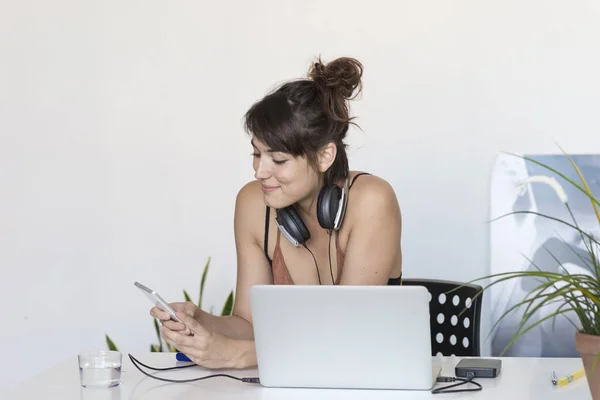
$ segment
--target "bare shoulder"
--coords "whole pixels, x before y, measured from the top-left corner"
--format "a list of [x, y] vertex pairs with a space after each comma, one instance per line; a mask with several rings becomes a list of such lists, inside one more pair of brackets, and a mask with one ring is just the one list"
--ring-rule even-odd
[[[348, 224], [341, 234], [340, 243], [346, 255], [340, 284], [378, 284], [385, 285], [390, 277], [400, 276], [402, 265], [401, 237], [402, 233], [402, 222], [400, 209], [396, 194], [391, 184], [381, 177], [370, 175], [361, 175], [354, 182], [349, 192], [347, 210]], [[356, 174], [352, 173], [350, 177], [351, 181]]]
[[[377, 214], [392, 215], [397, 213], [400, 217], [400, 208], [397, 196], [394, 189], [390, 183], [384, 179], [378, 176], [369, 174], [370, 175], [362, 175], [356, 179], [349, 193], [348, 206], [348, 210], [355, 209], [362, 210], [366, 208], [378, 210]], [[357, 173], [351, 174], [351, 180]], [[369, 212], [362, 215], [372, 215]]]
[[258, 202], [262, 202], [262, 196], [260, 182], [257, 180], [252, 180], [242, 186], [238, 192], [236, 200], [236, 203], [239, 203], [241, 205], [248, 205], [248, 203], [253, 204]]
[[264, 211], [266, 208], [263, 198], [260, 182], [256, 180], [247, 183], [239, 190], [236, 197], [235, 214], [235, 223], [236, 229], [244, 229], [245, 233], [251, 233], [256, 238], [258, 238], [258, 228], [263, 226], [258, 221], [263, 221], [264, 217]]

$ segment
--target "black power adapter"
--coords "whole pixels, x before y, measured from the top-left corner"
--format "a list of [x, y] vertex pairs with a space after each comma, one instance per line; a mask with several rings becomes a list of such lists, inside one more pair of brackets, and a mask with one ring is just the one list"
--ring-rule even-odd
[[459, 360], [455, 368], [455, 377], [466, 378], [472, 377], [475, 378], [493, 378], [497, 377], [501, 369], [501, 360], [497, 359], [475, 358], [467, 358]]
[[[477, 358], [464, 358], [459, 361], [455, 367], [455, 377], [447, 377], [441, 376], [436, 379], [437, 382], [459, 382], [432, 390], [432, 394], [445, 393], [451, 393], [477, 391], [482, 390], [482, 385], [475, 381], [476, 378], [494, 378], [498, 376], [500, 372], [502, 363], [500, 359]], [[460, 386], [465, 384], [471, 384], [476, 386], [476, 388], [472, 388], [448, 390], [448, 389]]]

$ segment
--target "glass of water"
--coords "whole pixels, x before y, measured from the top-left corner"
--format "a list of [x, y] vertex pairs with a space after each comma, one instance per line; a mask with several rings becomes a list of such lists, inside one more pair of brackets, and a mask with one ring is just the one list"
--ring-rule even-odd
[[121, 352], [115, 351], [97, 350], [99, 351], [89, 351], [78, 354], [80, 381], [82, 387], [112, 387], [120, 385], [121, 381], [121, 373], [122, 357]]

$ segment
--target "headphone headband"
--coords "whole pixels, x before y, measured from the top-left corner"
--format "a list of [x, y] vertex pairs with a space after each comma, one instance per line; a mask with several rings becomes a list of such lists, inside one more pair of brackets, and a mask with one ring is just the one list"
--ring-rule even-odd
[[344, 183], [343, 189], [341, 191], [341, 195], [335, 216], [333, 227], [334, 230], [340, 230], [342, 223], [345, 213], [347, 204], [348, 192], [348, 188], [349, 178], [347, 177]]

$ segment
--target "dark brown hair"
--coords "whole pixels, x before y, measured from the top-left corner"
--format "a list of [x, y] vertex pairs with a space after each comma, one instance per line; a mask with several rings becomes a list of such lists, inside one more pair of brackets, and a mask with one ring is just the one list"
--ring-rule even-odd
[[354, 99], [362, 89], [361, 81], [363, 70], [362, 64], [357, 59], [342, 57], [325, 64], [319, 58], [310, 68], [307, 79], [303, 79], [287, 82], [251, 106], [245, 115], [244, 125], [247, 133], [254, 136], [274, 151], [287, 153], [296, 156], [306, 156], [312, 165], [316, 166], [317, 152], [325, 145], [333, 141], [337, 148], [336, 158], [324, 177], [324, 184], [337, 183], [347, 177], [349, 168], [344, 140], [350, 125], [354, 118], [349, 116], [348, 101]]

